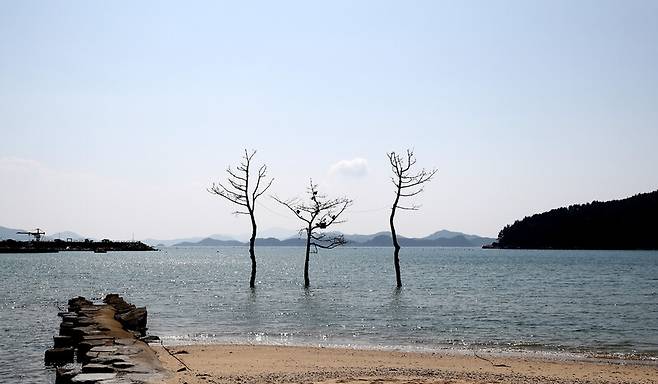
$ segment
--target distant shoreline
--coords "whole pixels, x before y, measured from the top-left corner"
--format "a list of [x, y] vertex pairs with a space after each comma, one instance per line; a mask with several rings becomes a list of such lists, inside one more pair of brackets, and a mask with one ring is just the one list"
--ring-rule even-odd
[[156, 251], [157, 249], [138, 241], [124, 241], [122, 242], [107, 240], [93, 241], [89, 240], [79, 241], [65, 241], [61, 240], [47, 241], [22, 241], [8, 240], [0, 241], [0, 254], [19, 253], [57, 253], [63, 251], [89, 251], [97, 253], [105, 253], [109, 251]]
[[[479, 247], [491, 243], [494, 239], [468, 235], [458, 235], [453, 237], [431, 238], [416, 238], [398, 237], [398, 241], [402, 247]], [[199, 241], [186, 241], [173, 244], [169, 247], [231, 246], [248, 246], [248, 242], [243, 242], [235, 240], [220, 240], [212, 238], [206, 238]], [[345, 246], [352, 247], [392, 247], [392, 239], [389, 233], [388, 235], [379, 235], [359, 241], [355, 240], [347, 239]], [[256, 238], [256, 246], [305, 246], [305, 239], [297, 238], [291, 238], [282, 240], [272, 237], [267, 238]]]

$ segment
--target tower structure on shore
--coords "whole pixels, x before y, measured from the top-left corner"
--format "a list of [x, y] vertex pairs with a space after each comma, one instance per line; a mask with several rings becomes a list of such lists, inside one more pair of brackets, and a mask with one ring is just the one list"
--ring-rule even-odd
[[42, 236], [45, 235], [45, 232], [40, 230], [40, 228], [37, 228], [33, 231], [20, 231], [16, 233], [19, 234], [23, 234], [34, 237], [34, 240], [38, 242], [39, 241], [40, 241]]

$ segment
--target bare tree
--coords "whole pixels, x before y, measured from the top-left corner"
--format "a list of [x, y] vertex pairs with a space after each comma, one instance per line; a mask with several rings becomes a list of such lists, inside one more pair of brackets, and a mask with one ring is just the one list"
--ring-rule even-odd
[[294, 215], [305, 223], [305, 227], [299, 230], [300, 235], [306, 233], [306, 242], [304, 272], [304, 286], [309, 288], [309, 256], [312, 247], [317, 253], [317, 248], [330, 249], [343, 245], [347, 243], [343, 235], [334, 235], [317, 231], [323, 230], [334, 224], [344, 223], [344, 220], [338, 220], [341, 214], [352, 204], [352, 200], [345, 197], [333, 199], [327, 199], [327, 196], [318, 194], [318, 186], [311, 181], [307, 192], [309, 199], [308, 203], [296, 198], [285, 201], [273, 196], [274, 200], [288, 208]]
[[209, 192], [218, 195], [240, 207], [233, 214], [249, 215], [251, 220], [252, 228], [252, 232], [249, 244], [249, 250], [252, 266], [251, 270], [250, 285], [251, 289], [255, 287], [256, 269], [256, 261], [254, 248], [257, 231], [257, 225], [255, 219], [255, 204], [257, 199], [269, 189], [274, 179], [266, 181], [267, 175], [267, 165], [261, 165], [258, 169], [255, 184], [249, 185], [253, 175], [250, 174], [252, 164], [252, 160], [256, 152], [255, 150], [250, 153], [245, 149], [244, 155], [239, 166], [234, 170], [229, 166], [226, 171], [228, 174], [227, 180], [229, 184], [213, 183], [212, 187], [208, 189]]
[[391, 152], [387, 154], [394, 174], [391, 178], [396, 190], [396, 196], [391, 210], [390, 219], [390, 224], [392, 239], [394, 247], [394, 261], [396, 276], [397, 288], [402, 287], [399, 258], [400, 245], [399, 245], [394, 224], [394, 219], [397, 209], [408, 210], [417, 210], [421, 207], [419, 205], [403, 206], [399, 205], [401, 198], [408, 198], [417, 195], [423, 191], [423, 184], [431, 180], [437, 171], [436, 169], [428, 170], [413, 171], [412, 168], [416, 163], [416, 159], [412, 150], [407, 149], [406, 156]]

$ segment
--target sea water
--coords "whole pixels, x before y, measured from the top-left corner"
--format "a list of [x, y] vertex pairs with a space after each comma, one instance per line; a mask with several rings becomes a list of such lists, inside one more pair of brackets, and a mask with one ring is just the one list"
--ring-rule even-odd
[[404, 248], [401, 253], [403, 289], [396, 290], [391, 248], [358, 248], [346, 247], [310, 255], [310, 289], [303, 288], [303, 247], [257, 247], [258, 266], [256, 290], [249, 289], [250, 261], [246, 247], [221, 248], [169, 248], [156, 252], [109, 252], [105, 255], [86, 252], [65, 252], [54, 254], [0, 254], [0, 377], [13, 382], [54, 383], [54, 373], [43, 365], [43, 352], [52, 346], [52, 337], [58, 330], [57, 312], [65, 308], [68, 299], [79, 295], [98, 300], [108, 293], [120, 293], [130, 302], [148, 309], [149, 332], [160, 337], [166, 344], [209, 343], [239, 343], [405, 349], [424, 351], [447, 350], [534, 351], [582, 355], [603, 354], [625, 358], [655, 359], [658, 355], [658, 252], [630, 251], [571, 251], [485, 250], [473, 248]]

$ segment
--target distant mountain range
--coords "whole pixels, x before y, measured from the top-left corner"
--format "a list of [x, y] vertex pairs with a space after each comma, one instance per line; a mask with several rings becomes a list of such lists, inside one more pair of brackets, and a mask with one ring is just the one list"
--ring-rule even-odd
[[[495, 239], [445, 230], [441, 230], [422, 238], [410, 238], [402, 236], [397, 236], [400, 244], [407, 247], [419, 246], [426, 247], [443, 246], [466, 247], [480, 247], [486, 244], [491, 244]], [[204, 237], [194, 237], [165, 240], [153, 239], [141, 240], [146, 244], [157, 247], [167, 247], [171, 246], [180, 247], [209, 246], [217, 247], [222, 246], [246, 246], [248, 242], [239, 240], [231, 236], [220, 234], [215, 234]], [[294, 231], [278, 228], [262, 230], [263, 237], [257, 239], [255, 244], [263, 246], [305, 246], [305, 240], [297, 237]], [[392, 244], [390, 232], [384, 231], [371, 234], [343, 234], [344, 238], [348, 241], [348, 246], [385, 247]], [[0, 240], [12, 239], [17, 240], [30, 240], [29, 236], [16, 234], [26, 230], [4, 227], [0, 226]], [[44, 235], [43, 240], [63, 239], [70, 238], [74, 240], [89, 238], [70, 231]], [[332, 232], [332, 234], [341, 234], [340, 232]], [[236, 238], [243, 239], [243, 235]]]
[[[398, 240], [401, 246], [412, 247], [479, 247], [491, 243], [496, 239], [443, 230], [422, 238], [409, 238], [398, 235]], [[392, 246], [391, 233], [386, 231], [368, 235], [356, 234], [344, 234], [345, 239], [349, 242], [346, 246], [381, 247]], [[235, 240], [221, 240], [211, 236], [200, 240], [194, 239], [173, 244], [172, 246], [177, 247], [214, 246], [214, 247], [229, 246], [246, 246], [248, 243]], [[256, 238], [256, 245], [265, 246], [305, 246], [305, 240], [301, 238], [293, 237], [281, 240], [273, 237]], [[339, 232], [334, 232], [334, 234], [339, 234]]]
[[17, 235], [16, 232], [20, 231], [24, 231], [21, 229], [16, 229], [4, 227], [0, 226], [0, 240], [5, 240], [9, 239], [18, 240], [23, 240], [27, 239], [27, 235]]
[[[199, 242], [205, 239], [211, 239], [231, 242], [229, 241], [247, 242], [251, 234], [243, 234], [231, 236], [222, 234], [211, 234], [213, 235], [193, 237], [170, 239], [165, 240], [161, 239], [154, 239], [150, 238], [142, 240], [145, 243], [154, 246], [172, 246], [181, 243], [194, 243]], [[267, 228], [259, 231], [259, 235], [264, 238], [271, 238], [285, 239], [295, 237], [297, 232], [286, 229], [279, 228]]]
[[235, 239], [229, 236], [224, 235], [220, 234], [214, 234], [204, 237], [203, 236], [171, 239], [165, 240], [148, 238], [141, 241], [146, 244], [160, 247], [165, 246], [165, 247], [180, 243], [193, 243], [201, 241], [205, 239], [211, 239], [223, 241], [234, 241]]

